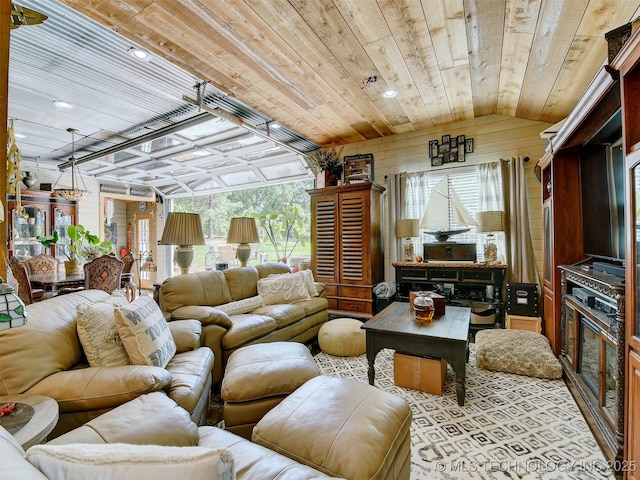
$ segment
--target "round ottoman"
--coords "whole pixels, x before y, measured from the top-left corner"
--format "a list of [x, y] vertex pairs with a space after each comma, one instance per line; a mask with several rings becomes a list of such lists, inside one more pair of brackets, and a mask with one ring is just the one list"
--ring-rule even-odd
[[361, 329], [363, 323], [358, 320], [350, 318], [337, 318], [324, 323], [321, 327], [318, 334], [318, 342], [322, 351], [328, 354], [336, 356], [357, 356], [366, 352], [366, 336], [365, 331]]

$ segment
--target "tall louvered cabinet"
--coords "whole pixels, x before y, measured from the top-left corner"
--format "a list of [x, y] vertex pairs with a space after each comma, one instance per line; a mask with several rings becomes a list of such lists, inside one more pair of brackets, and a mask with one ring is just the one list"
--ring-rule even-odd
[[382, 217], [382, 195], [384, 188], [372, 182], [367, 182], [342, 186], [308, 190], [311, 199], [311, 263], [315, 279], [326, 285], [330, 314], [362, 318], [371, 318], [374, 313], [374, 300], [373, 287], [383, 280], [384, 274], [381, 221]]

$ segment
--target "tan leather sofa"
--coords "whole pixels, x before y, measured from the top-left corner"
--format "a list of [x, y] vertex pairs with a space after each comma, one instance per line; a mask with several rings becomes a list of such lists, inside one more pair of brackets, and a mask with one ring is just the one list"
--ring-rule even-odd
[[[364, 383], [329, 377], [316, 377], [304, 392], [305, 400], [287, 399], [266, 415], [256, 427], [261, 436], [250, 441], [220, 428], [208, 426], [197, 427], [190, 419], [188, 414], [162, 393], [157, 392], [142, 396], [52, 441], [47, 444], [61, 446], [72, 444], [73, 454], [79, 445], [117, 443], [131, 444], [129, 450], [135, 454], [137, 445], [151, 444], [155, 445], [223, 449], [210, 455], [230, 455], [234, 465], [235, 477], [239, 480], [306, 480], [326, 478], [343, 478], [353, 480], [410, 480], [410, 435], [411, 413], [409, 405], [400, 398]], [[23, 458], [20, 447], [15, 445], [8, 446], [12, 439], [0, 428], [0, 446], [3, 453], [2, 478], [41, 479], [48, 478]], [[285, 417], [290, 414], [287, 406], [303, 405], [302, 420], [290, 426]], [[314, 406], [330, 403], [336, 414], [320, 418], [313, 413]], [[153, 477], [152, 467], [143, 465], [141, 474]], [[116, 459], [110, 458], [103, 463], [117, 464]], [[297, 445], [298, 452], [290, 452], [290, 445]], [[268, 437], [279, 440], [269, 443]]]
[[231, 353], [242, 346], [258, 343], [281, 341], [294, 341], [303, 343], [311, 340], [317, 335], [321, 325], [328, 320], [328, 305], [324, 284], [315, 283], [319, 296], [289, 304], [270, 305], [260, 306], [247, 313], [235, 314], [227, 314], [218, 307], [258, 296], [257, 286], [258, 280], [273, 274], [291, 273], [287, 265], [279, 263], [269, 263], [255, 266], [240, 267], [223, 271], [211, 270], [180, 275], [165, 280], [159, 290], [158, 303], [169, 320], [196, 319], [204, 325], [200, 343], [209, 347], [213, 350], [216, 359], [222, 359], [221, 363], [216, 361], [213, 372], [213, 380], [216, 384], [222, 379], [224, 367]]
[[76, 307], [81, 304], [102, 301], [110, 297], [107, 293], [97, 290], [87, 290], [56, 297], [26, 306], [27, 322], [25, 326], [0, 331], [0, 395], [35, 394], [49, 396], [59, 403], [60, 419], [50, 438], [60, 435], [120, 405], [144, 394], [156, 391], [164, 391], [179, 405], [188, 411], [197, 424], [203, 424], [209, 403], [212, 382], [211, 373], [215, 359], [211, 350], [200, 346], [201, 326], [196, 322], [174, 322], [169, 326], [178, 350], [166, 368], [142, 365], [130, 365], [114, 367], [89, 367], [77, 332]]

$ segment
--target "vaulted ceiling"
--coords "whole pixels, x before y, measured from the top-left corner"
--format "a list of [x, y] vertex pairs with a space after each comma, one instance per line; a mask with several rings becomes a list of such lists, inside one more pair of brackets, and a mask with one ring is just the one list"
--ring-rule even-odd
[[[89, 29], [88, 19], [68, 14], [57, 20], [57, 34], [68, 32], [66, 40], [47, 43], [47, 36], [30, 37], [22, 28], [12, 31], [12, 62], [18, 65], [31, 63], [31, 70], [66, 72], [57, 83], [61, 97], [73, 98], [76, 80], [94, 92], [95, 106], [86, 108], [84, 119], [90, 126], [87, 137], [116, 144], [141, 134], [134, 127], [148, 131], [153, 120], [169, 125], [203, 111], [226, 109], [231, 126], [248, 125], [274, 137], [271, 121], [283, 125], [287, 134], [282, 138], [304, 152], [320, 145], [351, 143], [493, 114], [555, 123], [567, 116], [599, 68], [607, 62], [607, 44], [604, 34], [640, 16], [638, 0], [190, 0], [61, 0], [65, 4], [101, 24], [105, 29]], [[150, 176], [152, 172], [180, 172], [176, 164], [154, 157], [153, 151], [145, 151], [144, 163], [135, 154], [127, 155], [130, 181], [148, 182], [160, 191], [171, 194], [165, 182]], [[208, 161], [213, 158], [231, 174], [238, 160], [211, 150], [198, 158], [196, 171], [183, 179], [185, 188], [172, 193], [177, 195], [192, 191], [194, 177], [213, 181], [204, 190], [219, 184], [227, 188]], [[151, 51], [155, 60], [124, 69], [110, 48], [116, 42], [123, 50], [134, 45]], [[9, 114], [18, 120], [28, 117], [27, 89], [21, 107], [10, 97]], [[47, 1], [26, 0], [19, 3], [47, 14]], [[28, 84], [27, 76], [14, 76], [10, 68], [10, 90], [16, 81]], [[199, 94], [193, 86], [200, 83], [205, 101], [194, 107]], [[302, 157], [280, 150], [293, 164]], [[103, 159], [103, 171], [119, 163]], [[42, 95], [32, 91], [33, 109]], [[240, 160], [252, 164], [265, 154]], [[396, 97], [383, 98], [386, 90], [396, 90]], [[109, 116], [113, 122], [101, 128], [101, 121]], [[297, 174], [306, 174], [303, 164], [295, 167]], [[219, 138], [206, 135], [206, 140], [214, 145]], [[267, 177], [254, 169], [258, 182]], [[75, 126], [59, 121], [55, 128]], [[194, 140], [173, 139], [188, 146]], [[50, 122], [54, 112], [40, 115]], [[78, 49], [77, 58], [67, 54]], [[118, 43], [110, 37], [116, 31]], [[13, 45], [22, 45], [19, 54]]]

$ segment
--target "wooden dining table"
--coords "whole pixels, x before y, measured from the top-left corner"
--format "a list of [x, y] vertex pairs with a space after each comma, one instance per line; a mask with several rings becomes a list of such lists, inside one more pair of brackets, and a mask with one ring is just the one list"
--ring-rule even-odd
[[76, 275], [67, 275], [63, 273], [39, 274], [35, 274], [29, 275], [29, 280], [32, 286], [36, 288], [41, 288], [45, 290], [45, 292], [54, 292], [59, 291], [62, 289], [84, 287], [85, 283], [84, 272]]

